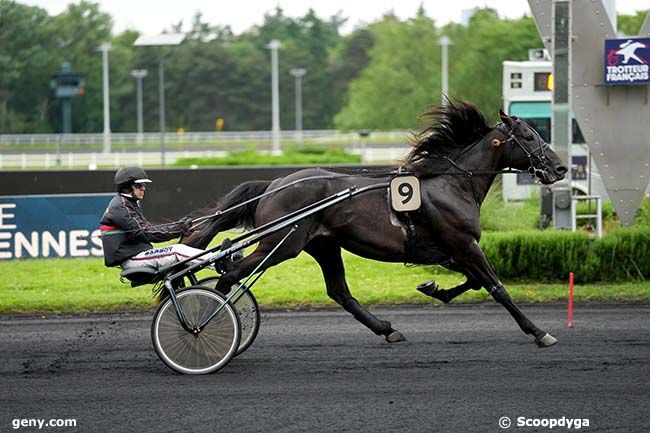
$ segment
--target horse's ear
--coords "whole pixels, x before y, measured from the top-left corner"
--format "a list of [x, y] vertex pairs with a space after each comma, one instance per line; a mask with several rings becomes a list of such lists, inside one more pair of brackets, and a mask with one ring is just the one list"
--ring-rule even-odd
[[508, 115], [501, 109], [499, 111], [499, 115], [502, 122], [508, 126], [511, 127], [513, 127], [515, 122], [514, 122], [513, 118]]

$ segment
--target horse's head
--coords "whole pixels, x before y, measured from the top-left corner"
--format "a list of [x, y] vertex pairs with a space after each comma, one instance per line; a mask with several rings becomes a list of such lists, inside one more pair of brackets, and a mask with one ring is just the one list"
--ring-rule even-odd
[[551, 184], [564, 178], [567, 168], [558, 156], [532, 127], [514, 116], [510, 117], [500, 110], [501, 123], [496, 128], [505, 135], [505, 139], [497, 145], [510, 145], [505, 151], [506, 165], [512, 168], [526, 170], [540, 180], [544, 184]]

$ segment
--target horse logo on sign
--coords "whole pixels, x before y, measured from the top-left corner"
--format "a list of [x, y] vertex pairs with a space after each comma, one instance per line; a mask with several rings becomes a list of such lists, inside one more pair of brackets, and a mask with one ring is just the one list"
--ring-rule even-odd
[[605, 40], [605, 53], [606, 57], [605, 76], [605, 84], [646, 84], [650, 83], [650, 42], [650, 38], [632, 38], [628, 39]]
[[628, 64], [629, 60], [632, 59], [641, 64], [647, 64], [648, 62], [641, 58], [635, 53], [638, 48], [644, 48], [647, 46], [642, 43], [637, 41], [628, 40], [619, 46], [622, 48], [615, 52], [615, 54], [624, 56], [623, 64]]

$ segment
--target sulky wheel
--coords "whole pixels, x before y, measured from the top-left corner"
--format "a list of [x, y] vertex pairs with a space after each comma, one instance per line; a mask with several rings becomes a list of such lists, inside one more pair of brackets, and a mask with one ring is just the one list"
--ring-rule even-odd
[[234, 307], [218, 293], [201, 286], [191, 286], [176, 293], [176, 297], [184, 315], [189, 328], [199, 327], [215, 310], [223, 305], [221, 311], [198, 333], [189, 332], [182, 327], [170, 296], [161, 302], [155, 313], [151, 331], [153, 346], [160, 359], [170, 368], [180, 373], [189, 374], [203, 374], [215, 372], [225, 366], [235, 355], [239, 346], [241, 335], [239, 317]]
[[[247, 290], [233, 303], [238, 313], [242, 332], [240, 344], [235, 356], [239, 355], [249, 348], [255, 339], [258, 333], [260, 325], [260, 314], [258, 304], [251, 290]], [[215, 289], [220, 277], [209, 277], [199, 281], [197, 284], [203, 286]]]

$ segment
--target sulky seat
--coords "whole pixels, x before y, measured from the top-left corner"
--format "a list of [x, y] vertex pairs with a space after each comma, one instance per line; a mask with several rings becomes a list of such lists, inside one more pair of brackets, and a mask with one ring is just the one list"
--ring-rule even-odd
[[138, 286], [151, 283], [155, 280], [159, 273], [159, 271], [157, 268], [150, 266], [140, 266], [138, 267], [130, 268], [122, 270], [120, 277], [122, 279], [126, 279], [130, 281], [132, 287]]

